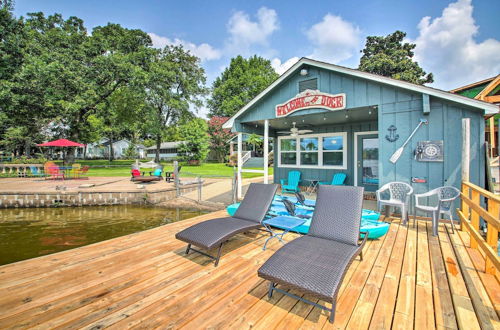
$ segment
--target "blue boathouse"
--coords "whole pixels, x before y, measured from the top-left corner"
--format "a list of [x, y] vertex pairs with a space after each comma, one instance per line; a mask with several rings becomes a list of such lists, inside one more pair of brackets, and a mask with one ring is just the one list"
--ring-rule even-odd
[[[281, 179], [286, 179], [289, 171], [296, 170], [301, 171], [301, 185], [306, 185], [309, 180], [331, 181], [335, 173], [342, 172], [347, 175], [346, 185], [364, 186], [366, 191], [374, 191], [387, 182], [400, 181], [410, 183], [418, 193], [444, 185], [452, 185], [460, 188], [462, 164], [462, 118], [469, 118], [470, 126], [470, 181], [483, 187], [485, 174], [484, 115], [498, 113], [498, 106], [436, 89], [309, 59], [304, 57], [233, 116], [224, 126], [237, 133], [241, 151], [241, 133], [254, 133], [264, 136], [264, 148], [267, 149], [269, 137], [274, 137], [274, 182], [279, 183]], [[404, 148], [399, 158], [393, 156], [418, 125], [419, 127]], [[238, 173], [251, 170], [243, 169], [240, 152], [239, 156]], [[267, 160], [265, 158], [263, 173], [267, 179]], [[266, 157], [269, 150], [263, 150]]]

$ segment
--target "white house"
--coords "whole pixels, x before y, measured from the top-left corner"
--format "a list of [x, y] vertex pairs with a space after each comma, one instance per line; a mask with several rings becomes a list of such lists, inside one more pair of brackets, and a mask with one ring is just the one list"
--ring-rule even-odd
[[[96, 143], [91, 143], [87, 145], [86, 158], [105, 158], [109, 157], [109, 139], [103, 139]], [[112, 147], [114, 158], [124, 158], [125, 156], [126, 150], [131, 146], [131, 141], [124, 139], [113, 142]], [[135, 144], [136, 151], [139, 158], [145, 158], [145, 147], [140, 144]]]
[[[178, 149], [181, 144], [185, 142], [183, 141], [176, 141], [172, 142], [162, 142], [160, 146], [160, 159], [165, 160], [171, 160], [175, 159], [178, 155]], [[155, 158], [156, 154], [156, 146], [157, 145], [146, 148], [146, 157], [149, 158]]]

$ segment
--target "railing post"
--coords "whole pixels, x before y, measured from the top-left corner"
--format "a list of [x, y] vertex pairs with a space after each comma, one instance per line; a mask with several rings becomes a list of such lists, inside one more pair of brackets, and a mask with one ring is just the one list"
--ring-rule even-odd
[[[468, 204], [463, 200], [462, 199], [461, 206], [462, 212], [464, 216], [468, 219], [470, 219], [470, 213]], [[466, 197], [470, 198], [470, 189], [466, 184], [462, 183], [462, 192]], [[463, 225], [461, 220], [460, 222], [460, 230], [464, 231], [463, 230]]]
[[[479, 222], [480, 218], [478, 213], [473, 210], [470, 210], [470, 221], [472, 228], [478, 232], [479, 232]], [[474, 204], [479, 206], [480, 204], [480, 194], [478, 190], [472, 189], [471, 195], [471, 199]], [[478, 248], [478, 243], [476, 240], [472, 239], [470, 242], [470, 247], [476, 249]]]
[[174, 176], [174, 185], [176, 189], [176, 197], [179, 197], [180, 195], [179, 179], [178, 176], [178, 161], [174, 161], [173, 164], [174, 170], [173, 168]]
[[[487, 234], [486, 241], [489, 246], [496, 252], [498, 248], [498, 231], [496, 227], [492, 224], [487, 223]], [[487, 209], [489, 213], [493, 216], [498, 219], [500, 216], [500, 208], [498, 202], [488, 198], [488, 205]], [[485, 264], [485, 272], [491, 274], [495, 274], [496, 270], [490, 258], [486, 255]]]

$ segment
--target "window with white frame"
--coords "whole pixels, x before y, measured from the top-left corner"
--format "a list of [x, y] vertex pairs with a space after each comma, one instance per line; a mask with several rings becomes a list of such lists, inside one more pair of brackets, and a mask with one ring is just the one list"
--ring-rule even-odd
[[347, 132], [340, 133], [331, 133], [303, 135], [295, 137], [279, 137], [278, 150], [279, 154], [278, 163], [278, 167], [289, 167], [316, 168], [347, 169]]

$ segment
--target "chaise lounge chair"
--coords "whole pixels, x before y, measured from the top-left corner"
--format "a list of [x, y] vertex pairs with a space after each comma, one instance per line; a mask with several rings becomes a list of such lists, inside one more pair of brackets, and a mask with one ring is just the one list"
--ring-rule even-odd
[[[265, 184], [251, 183], [244, 198], [233, 217], [218, 218], [202, 222], [185, 229], [175, 235], [176, 238], [188, 243], [186, 254], [191, 250], [202, 254], [215, 260], [215, 266], [218, 265], [223, 244], [236, 234], [253, 229], [259, 229], [263, 228], [262, 221], [271, 205], [278, 186], [275, 184]], [[215, 257], [199, 250], [192, 248], [192, 245], [208, 250], [218, 247], [217, 257]]]
[[[337, 186], [320, 186], [319, 189], [316, 207], [308, 234], [289, 242], [270, 257], [258, 271], [258, 276], [270, 281], [268, 296], [272, 296], [274, 290], [331, 312], [329, 320], [333, 323], [334, 319], [337, 294], [349, 266], [358, 255], [362, 258], [362, 249], [368, 236], [364, 234], [364, 239], [359, 243], [363, 195], [363, 188], [359, 187]], [[330, 309], [295, 295], [275, 286], [278, 285], [333, 303]]]

